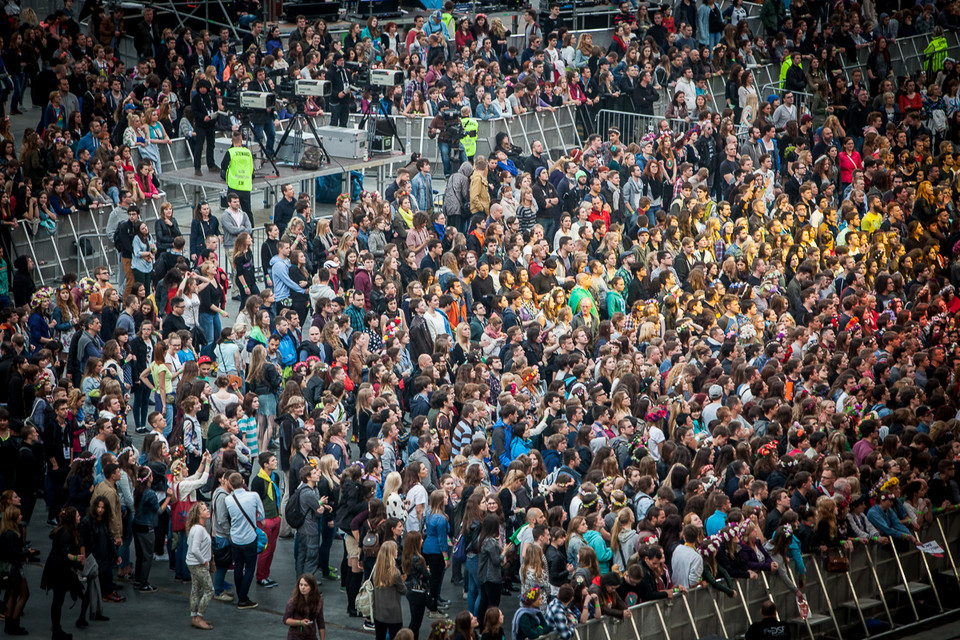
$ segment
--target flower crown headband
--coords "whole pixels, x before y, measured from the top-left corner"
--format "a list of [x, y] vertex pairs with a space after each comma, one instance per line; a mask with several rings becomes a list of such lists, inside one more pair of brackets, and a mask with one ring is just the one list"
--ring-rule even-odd
[[541, 594], [541, 590], [539, 586], [534, 586], [522, 594], [521, 601], [524, 603], [534, 603]]

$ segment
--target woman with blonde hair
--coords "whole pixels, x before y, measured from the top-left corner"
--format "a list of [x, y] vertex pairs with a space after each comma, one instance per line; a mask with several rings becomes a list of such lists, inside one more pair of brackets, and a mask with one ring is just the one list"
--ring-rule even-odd
[[552, 589], [549, 579], [549, 573], [544, 552], [537, 543], [527, 543], [523, 550], [520, 572], [521, 584], [520, 594], [524, 594], [536, 587], [546, 591]]
[[384, 482], [382, 499], [386, 506], [388, 517], [395, 518], [405, 523], [408, 514], [403, 498], [400, 494], [400, 490], [402, 483], [402, 475], [396, 471], [392, 471], [387, 476]]
[[320, 476], [316, 488], [324, 512], [320, 519], [320, 540], [318, 565], [325, 580], [333, 580], [338, 578], [337, 573], [330, 568], [330, 552], [333, 540], [335, 512], [339, 504], [340, 492], [340, 479], [338, 475], [336, 459], [331, 454], [325, 454], [320, 458], [319, 465]]
[[370, 578], [374, 588], [372, 602], [372, 614], [377, 640], [384, 640], [388, 633], [391, 639], [396, 638], [402, 627], [402, 605], [401, 596], [406, 595], [406, 588], [400, 570], [397, 566], [398, 546], [394, 541], [386, 541], [381, 546]]

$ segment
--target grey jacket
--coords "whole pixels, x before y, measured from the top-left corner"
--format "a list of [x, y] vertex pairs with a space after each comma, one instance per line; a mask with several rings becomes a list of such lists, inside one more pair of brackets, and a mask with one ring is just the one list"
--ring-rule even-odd
[[232, 214], [226, 209], [220, 219], [221, 227], [224, 238], [223, 243], [225, 248], [232, 249], [240, 233], [245, 232], [252, 234], [252, 228], [248, 215], [241, 216], [242, 223], [238, 225]]
[[482, 543], [478, 557], [477, 580], [482, 584], [486, 582], [497, 583], [501, 583], [502, 579], [502, 551], [498, 539], [493, 537], [488, 537]]
[[443, 203], [443, 210], [449, 221], [450, 216], [459, 216], [463, 215], [465, 209], [469, 208], [469, 195], [470, 181], [473, 171], [473, 166], [468, 162], [464, 162], [461, 166], [458, 171], [453, 174], [448, 181], [446, 186]]
[[394, 582], [390, 587], [383, 589], [374, 587], [372, 608], [374, 620], [384, 623], [402, 623], [402, 602], [401, 598], [406, 592], [406, 587], [398, 570], [394, 576]]
[[297, 490], [299, 494], [300, 504], [301, 511], [306, 515], [303, 525], [296, 531], [299, 534], [315, 537], [319, 535], [319, 515], [317, 511], [320, 507], [319, 500], [319, 495], [316, 489], [311, 490], [307, 487], [302, 489], [298, 486]]

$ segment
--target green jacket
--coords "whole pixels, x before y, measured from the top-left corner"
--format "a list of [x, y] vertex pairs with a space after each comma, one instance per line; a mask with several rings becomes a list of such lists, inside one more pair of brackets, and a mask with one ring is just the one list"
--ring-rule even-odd
[[946, 40], [943, 36], [939, 36], [932, 39], [924, 50], [925, 64], [928, 74], [936, 73], [942, 69], [947, 53], [948, 45]]

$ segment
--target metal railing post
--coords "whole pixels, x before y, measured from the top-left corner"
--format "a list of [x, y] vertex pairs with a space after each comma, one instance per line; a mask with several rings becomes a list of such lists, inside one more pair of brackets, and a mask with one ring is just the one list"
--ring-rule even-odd
[[890, 545], [904, 588], [906, 594], [915, 619], [919, 622], [919, 615], [912, 595], [907, 577], [902, 565], [894, 540], [890, 539]]
[[935, 518], [941, 536], [943, 540], [945, 549], [953, 572], [959, 587], [960, 585], [960, 573], [957, 568], [954, 557], [950, 548], [950, 545], [940, 517]]
[[871, 572], [877, 586], [879, 596], [884, 608], [886, 615], [891, 627], [896, 627], [890, 611], [884, 592], [884, 588], [876, 568], [869, 546], [865, 542], [864, 549]]

